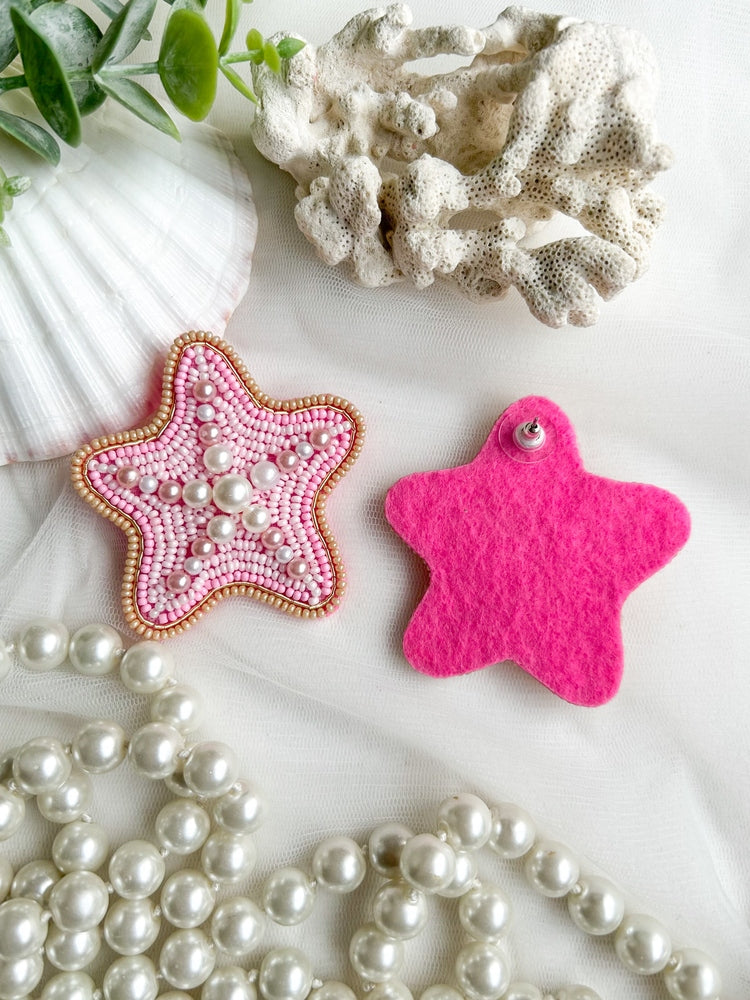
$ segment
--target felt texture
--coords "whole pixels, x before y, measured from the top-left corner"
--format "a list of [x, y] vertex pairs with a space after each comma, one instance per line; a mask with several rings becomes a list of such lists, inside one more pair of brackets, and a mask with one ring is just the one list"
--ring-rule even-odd
[[[624, 662], [619, 612], [628, 594], [674, 556], [690, 536], [690, 518], [686, 508], [672, 493], [646, 484], [618, 482], [584, 470], [572, 425], [563, 412], [547, 398], [531, 396], [516, 402], [500, 417], [476, 458], [466, 466], [408, 476], [395, 484], [386, 495], [386, 515], [393, 528], [428, 563], [431, 584], [406, 629], [403, 645], [406, 658], [416, 669], [439, 678], [466, 673], [500, 661], [512, 660], [566, 701], [592, 707], [610, 700], [619, 688]], [[513, 441], [512, 429], [536, 417], [547, 434], [539, 452], [526, 452]]]

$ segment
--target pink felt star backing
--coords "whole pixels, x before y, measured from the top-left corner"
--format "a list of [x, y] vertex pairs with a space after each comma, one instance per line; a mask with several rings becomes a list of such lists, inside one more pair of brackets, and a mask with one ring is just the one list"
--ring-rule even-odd
[[[554, 403], [541, 397], [528, 397], [513, 404], [499, 419], [482, 449], [470, 464], [456, 468], [407, 476], [387, 494], [386, 515], [393, 527], [430, 567], [430, 586], [407, 627], [404, 639], [405, 655], [414, 668], [439, 678], [464, 673], [504, 660], [513, 660], [558, 695], [575, 704], [594, 706], [609, 700], [618, 689], [624, 665], [619, 613], [627, 594], [674, 556], [687, 540], [691, 525], [687, 509], [674, 495], [651, 485], [618, 482], [584, 471], [570, 421]], [[537, 418], [543, 437], [529, 426]]]
[[243, 593], [302, 617], [325, 615], [337, 606], [345, 582], [337, 548], [328, 530], [324, 510], [326, 496], [359, 454], [365, 426], [358, 411], [339, 396], [321, 395], [279, 402], [261, 392], [231, 347], [211, 334], [191, 333], [177, 339], [166, 361], [161, 407], [148, 426], [98, 439], [73, 456], [73, 484], [87, 501], [126, 532], [129, 543], [123, 594], [126, 617], [137, 633], [157, 639], [183, 630], [222, 597]]

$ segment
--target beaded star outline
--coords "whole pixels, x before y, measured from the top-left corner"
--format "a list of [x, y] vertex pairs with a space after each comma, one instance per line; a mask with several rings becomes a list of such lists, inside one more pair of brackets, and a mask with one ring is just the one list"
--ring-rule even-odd
[[147, 425], [101, 437], [77, 451], [72, 461], [73, 486], [86, 501], [125, 532], [128, 542], [122, 593], [125, 616], [132, 629], [146, 638], [161, 639], [182, 632], [225, 596], [246, 595], [303, 618], [326, 616], [338, 606], [345, 583], [343, 566], [325, 514], [326, 497], [359, 456], [365, 429], [361, 413], [343, 397], [325, 394], [280, 401], [262, 392], [233, 348], [223, 340], [206, 332], [190, 332], [176, 339], [165, 363], [161, 405]]

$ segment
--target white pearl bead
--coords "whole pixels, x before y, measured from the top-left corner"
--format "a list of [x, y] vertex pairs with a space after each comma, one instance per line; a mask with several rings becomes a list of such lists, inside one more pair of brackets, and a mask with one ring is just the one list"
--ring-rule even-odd
[[296, 925], [306, 919], [312, 911], [316, 897], [315, 889], [304, 872], [296, 868], [286, 867], [277, 870], [271, 874], [265, 883], [263, 901], [265, 911], [274, 922], [286, 926]]
[[655, 919], [647, 915], [633, 914], [624, 918], [617, 931], [614, 940], [615, 951], [621, 962], [631, 971], [641, 975], [652, 975], [664, 970], [671, 956], [672, 948], [671, 939], [665, 928]]
[[244, 779], [236, 782], [230, 790], [216, 801], [213, 807], [214, 820], [218, 825], [232, 833], [240, 835], [252, 832], [260, 826], [263, 820], [266, 806], [264, 801], [255, 787]]
[[71, 760], [62, 744], [57, 740], [43, 737], [39, 737], [24, 744], [17, 752], [13, 761], [13, 778], [20, 790], [29, 795], [37, 795], [57, 788], [69, 777], [72, 767]]
[[92, 783], [87, 773], [81, 769], [75, 767], [66, 781], [55, 790], [40, 794], [37, 798], [37, 806], [41, 815], [52, 823], [68, 823], [80, 818], [90, 807], [93, 797]]
[[344, 983], [333, 980], [329, 980], [324, 982], [310, 994], [310, 1000], [356, 1000], [356, 996], [352, 989]]
[[390, 980], [376, 985], [372, 989], [367, 995], [369, 1000], [413, 1000], [413, 995], [403, 982], [395, 978]]
[[244, 526], [249, 532], [257, 534], [264, 531], [270, 525], [270, 513], [265, 507], [255, 504], [246, 508], [242, 514], [242, 521]]
[[314, 853], [312, 861], [312, 872], [321, 887], [342, 894], [354, 891], [363, 881], [366, 871], [366, 864], [364, 854], [357, 843], [346, 837], [331, 837], [319, 844]]
[[[43, 907], [47, 907], [50, 891], [61, 877], [57, 868], [51, 861], [40, 859], [28, 863], [20, 868], [13, 878], [10, 887], [12, 897], [25, 897], [33, 900]], [[4, 896], [0, 886], [0, 899]]]
[[288, 948], [271, 949], [265, 956], [261, 964], [258, 981], [258, 989], [265, 1000], [305, 1000], [310, 990], [312, 982], [312, 970], [310, 962], [302, 952], [295, 948]]
[[521, 857], [529, 851], [533, 845], [536, 833], [535, 826], [532, 819], [524, 810], [512, 803], [505, 802], [491, 807], [492, 827], [488, 843], [491, 848], [503, 858], [512, 859]]
[[109, 851], [109, 838], [103, 827], [96, 823], [77, 820], [62, 827], [54, 839], [52, 846], [52, 858], [58, 869], [64, 873], [76, 871], [96, 871], [103, 865]]
[[686, 948], [674, 952], [663, 974], [664, 982], [669, 993], [676, 1000], [718, 1000], [722, 984], [719, 972], [712, 960], [703, 952], [693, 948]]
[[206, 506], [211, 502], [212, 490], [209, 484], [205, 480], [198, 479], [189, 481], [183, 486], [182, 495], [183, 502], [188, 506], [194, 509], [198, 509]]
[[455, 873], [456, 861], [455, 853], [450, 846], [431, 834], [420, 834], [410, 839], [403, 847], [401, 854], [400, 867], [403, 877], [418, 889], [428, 893], [435, 893], [447, 887], [451, 882]]
[[46, 983], [41, 995], [41, 1000], [93, 1000], [95, 985], [90, 976], [81, 972], [66, 972], [57, 974]]
[[101, 878], [89, 871], [76, 871], [62, 877], [50, 891], [49, 908], [56, 925], [63, 931], [75, 933], [96, 927], [104, 919], [109, 903], [109, 895], [107, 887]]
[[204, 845], [201, 854], [201, 862], [204, 870], [209, 878], [223, 884], [230, 884], [240, 880], [250, 873], [255, 863], [257, 855], [256, 846], [249, 836], [236, 837], [221, 829], [211, 834]]
[[352, 966], [359, 976], [374, 983], [384, 982], [399, 972], [403, 963], [404, 953], [403, 943], [385, 934], [374, 924], [368, 924], [355, 931], [350, 944], [349, 955]]
[[237, 779], [239, 771], [239, 763], [233, 750], [225, 744], [217, 741], [204, 741], [193, 746], [184, 764], [183, 775], [186, 783], [199, 797], [214, 798], [227, 793]]
[[118, 899], [110, 906], [104, 921], [104, 937], [110, 948], [117, 953], [124, 956], [142, 954], [153, 944], [159, 933], [160, 921], [149, 899]]
[[477, 875], [477, 866], [474, 853], [462, 852], [455, 853], [456, 861], [454, 875], [450, 883], [436, 894], [446, 898], [458, 898], [465, 894], [475, 883]]
[[11, 962], [24, 958], [39, 950], [43, 944], [48, 930], [47, 924], [43, 919], [43, 912], [41, 906], [33, 900], [18, 898], [8, 900], [0, 905], [0, 960]]
[[302, 440], [295, 446], [295, 452], [301, 459], [306, 460], [310, 459], [314, 452], [312, 445], [307, 441]]
[[507, 959], [496, 945], [478, 941], [468, 945], [459, 952], [455, 965], [455, 973], [461, 990], [469, 1000], [499, 1000], [509, 985], [510, 977]]
[[241, 957], [253, 949], [259, 942], [263, 934], [266, 922], [266, 916], [252, 900], [241, 896], [227, 899], [221, 902], [214, 912], [211, 923], [211, 935], [216, 947], [231, 957]]
[[479, 849], [488, 841], [492, 827], [492, 820], [489, 807], [478, 797], [469, 793], [461, 793], [443, 801], [438, 810], [438, 828], [446, 833], [450, 844], [457, 851], [470, 851]]
[[203, 703], [201, 695], [190, 686], [182, 684], [169, 684], [153, 696], [151, 703], [151, 719], [155, 722], [162, 722], [174, 727], [182, 733], [188, 734], [201, 726], [203, 719]]
[[623, 894], [608, 880], [595, 876], [588, 876], [579, 879], [578, 883], [573, 887], [567, 898], [568, 908], [572, 919], [579, 928], [589, 934], [596, 936], [606, 935], [615, 931], [623, 919], [625, 906]]
[[511, 916], [511, 906], [508, 899], [499, 887], [487, 883], [470, 890], [459, 902], [459, 919], [466, 932], [472, 937], [481, 941], [494, 941], [507, 931]]
[[182, 856], [191, 854], [200, 849], [210, 832], [210, 818], [203, 808], [193, 801], [177, 799], [170, 802], [162, 808], [156, 819], [156, 836], [161, 847], [170, 853]]
[[34, 954], [24, 958], [6, 963], [0, 963], [0, 999], [5, 1000], [24, 1000], [28, 995], [38, 984], [43, 974], [44, 962], [40, 954]]
[[[1, 854], [0, 859], [0, 901], [2, 901], [8, 894], [14, 881], [13, 869], [8, 858]], [[23, 891], [17, 895], [24, 895]]]
[[291, 562], [294, 557], [294, 551], [289, 545], [281, 545], [275, 552], [275, 560], [282, 565], [285, 565]]
[[217, 515], [209, 520], [206, 530], [210, 539], [217, 544], [226, 544], [230, 542], [234, 539], [236, 532], [236, 527], [235, 523], [229, 515]]
[[48, 960], [54, 967], [64, 971], [79, 971], [90, 965], [96, 957], [100, 949], [101, 941], [101, 935], [98, 928], [76, 933], [64, 932], [52, 924], [45, 943], [45, 953]]
[[160, 971], [165, 980], [172, 986], [185, 990], [192, 989], [204, 983], [213, 970], [215, 963], [215, 951], [210, 941], [202, 931], [194, 929], [177, 930], [167, 938], [160, 952]]
[[0, 841], [4, 841], [10, 838], [22, 824], [25, 817], [26, 809], [24, 798], [4, 785], [0, 785]]
[[158, 983], [155, 968], [152, 961], [144, 956], [130, 956], [117, 959], [110, 965], [103, 978], [103, 992], [106, 1000], [155, 1000], [158, 992]]
[[164, 993], [159, 993], [159, 1000], [192, 1000], [191, 996], [186, 992], [179, 990], [171, 990]]
[[275, 464], [269, 461], [263, 460], [254, 464], [250, 470], [250, 478], [255, 489], [262, 490], [271, 489], [278, 481], [280, 477], [280, 470]]
[[140, 774], [151, 779], [164, 779], [176, 770], [178, 755], [184, 747], [184, 739], [181, 733], [173, 727], [163, 723], [148, 723], [135, 732], [131, 740], [128, 752], [131, 763]]
[[391, 823], [379, 826], [371, 834], [368, 843], [368, 856], [371, 866], [380, 874], [388, 878], [397, 878], [400, 874], [400, 863], [401, 855], [404, 845], [415, 835], [409, 828], [400, 824]]
[[132, 840], [121, 845], [113, 854], [110, 860], [108, 871], [109, 880], [117, 894], [126, 899], [141, 899], [152, 895], [162, 883], [165, 873], [165, 862], [158, 849], [146, 840]]
[[527, 857], [525, 863], [525, 874], [530, 884], [541, 894], [554, 899], [566, 895], [575, 884], [579, 875], [579, 863], [568, 846], [552, 841], [539, 841]]
[[104, 675], [113, 671], [117, 665], [124, 649], [122, 637], [115, 629], [105, 624], [90, 624], [78, 629], [71, 638], [68, 655], [71, 663], [76, 670], [83, 675], [92, 676]]
[[139, 486], [140, 492], [146, 495], [151, 495], [157, 492], [159, 485], [159, 481], [155, 476], [149, 475], [143, 475], [139, 481]]
[[373, 902], [373, 919], [375, 923], [384, 934], [404, 940], [416, 936], [426, 925], [428, 918], [427, 902], [424, 893], [402, 881], [387, 882], [378, 891]]
[[254, 986], [248, 979], [248, 973], [239, 967], [231, 966], [224, 966], [211, 974], [203, 986], [201, 993], [201, 1000], [256, 1000], [257, 992]]
[[210, 916], [215, 904], [215, 893], [210, 882], [199, 870], [183, 869], [175, 872], [167, 878], [162, 888], [160, 900], [162, 911], [165, 917], [173, 926], [183, 929], [198, 927]]
[[127, 750], [127, 743], [125, 731], [117, 723], [107, 720], [96, 720], [82, 727], [75, 736], [72, 743], [72, 757], [81, 768], [90, 773], [102, 773], [112, 770], [124, 760]]
[[232, 449], [227, 445], [222, 443], [218, 443], [209, 446], [204, 453], [203, 460], [206, 467], [211, 473], [217, 474], [227, 472], [232, 466], [234, 459], [234, 455]]
[[252, 495], [252, 485], [246, 477], [236, 474], [230, 474], [218, 478], [213, 487], [213, 501], [216, 507], [227, 514], [238, 513], [250, 502]]
[[191, 556], [186, 558], [184, 564], [184, 571], [189, 576], [196, 576], [200, 574], [204, 567], [203, 560], [197, 557]]
[[590, 988], [586, 986], [578, 984], [574, 984], [560, 989], [557, 993], [556, 1000], [601, 1000], [600, 995]]
[[534, 985], [526, 982], [516, 981], [510, 984], [502, 1000], [544, 1000], [542, 992]]
[[427, 988], [420, 996], [420, 1000], [465, 1000], [459, 991], [448, 985], [444, 984], [437, 984]]
[[41, 672], [50, 670], [60, 666], [68, 656], [69, 634], [67, 628], [62, 622], [42, 618], [33, 621], [24, 626], [17, 638], [15, 650], [19, 660], [27, 669]]
[[173, 654], [161, 644], [153, 640], [143, 640], [132, 645], [123, 655], [120, 667], [121, 678], [126, 688], [137, 694], [152, 694], [162, 689], [174, 674], [175, 666]]

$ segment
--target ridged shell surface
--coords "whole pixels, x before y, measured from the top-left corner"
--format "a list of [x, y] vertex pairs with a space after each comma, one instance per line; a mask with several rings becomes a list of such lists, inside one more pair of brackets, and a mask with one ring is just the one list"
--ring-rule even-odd
[[158, 372], [169, 344], [184, 330], [200, 329], [220, 334], [247, 288], [258, 225], [250, 183], [227, 138], [209, 126], [180, 122], [181, 144], [157, 132], [117, 107], [85, 119], [83, 146], [64, 150], [60, 166], [51, 168], [12, 142], [3, 142], [0, 161], [7, 174], [30, 175], [33, 188], [17, 199], [4, 224], [13, 246], [0, 252], [0, 463], [53, 458], [73, 451], [86, 439], [142, 422], [158, 388]]

